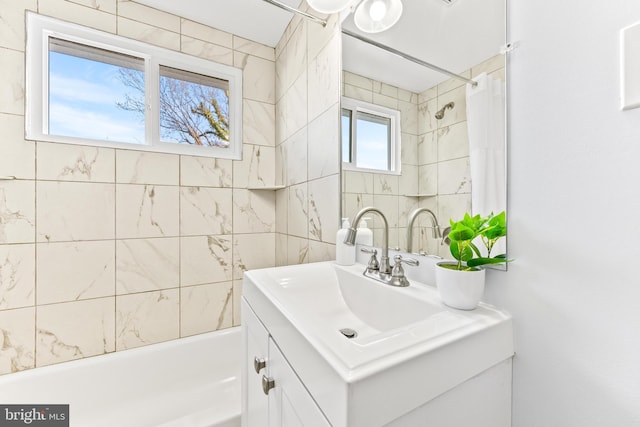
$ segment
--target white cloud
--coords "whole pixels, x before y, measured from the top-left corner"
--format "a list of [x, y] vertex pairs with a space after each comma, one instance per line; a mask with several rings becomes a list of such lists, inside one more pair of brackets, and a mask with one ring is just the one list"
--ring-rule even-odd
[[97, 83], [64, 76], [52, 73], [50, 76], [50, 93], [52, 98], [58, 98], [72, 102], [84, 102], [114, 106], [119, 101], [124, 101], [124, 94], [117, 85], [110, 83]]
[[76, 108], [63, 104], [55, 103], [50, 106], [50, 126], [51, 132], [60, 135], [85, 138], [109, 140], [124, 142], [139, 143], [144, 143], [144, 126], [136, 116], [129, 119], [125, 117], [116, 117], [112, 114], [87, 110], [88, 109]]

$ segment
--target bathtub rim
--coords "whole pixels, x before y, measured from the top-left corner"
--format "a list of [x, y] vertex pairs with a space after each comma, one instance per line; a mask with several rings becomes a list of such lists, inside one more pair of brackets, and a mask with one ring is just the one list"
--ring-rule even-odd
[[9, 384], [14, 381], [22, 381], [27, 380], [29, 376], [37, 376], [45, 374], [51, 371], [51, 373], [84, 367], [89, 367], [103, 363], [111, 359], [119, 359], [128, 356], [144, 355], [144, 353], [151, 353], [159, 351], [165, 348], [175, 348], [177, 344], [192, 344], [209, 340], [212, 336], [223, 337], [234, 334], [241, 335], [241, 325], [203, 333], [150, 344], [137, 347], [119, 350], [114, 351], [61, 362], [27, 369], [0, 375], [0, 390], [5, 384]]

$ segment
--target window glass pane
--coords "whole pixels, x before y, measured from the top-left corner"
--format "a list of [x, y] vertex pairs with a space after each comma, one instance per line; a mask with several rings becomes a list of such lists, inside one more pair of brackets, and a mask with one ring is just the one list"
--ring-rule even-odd
[[351, 155], [352, 138], [351, 137], [351, 121], [352, 111], [347, 109], [342, 109], [341, 120], [341, 133], [342, 155], [342, 162], [352, 162]]
[[[144, 60], [139, 58], [100, 49], [68, 41], [50, 38], [49, 43], [49, 68], [48, 81], [49, 85], [48, 134], [55, 135], [141, 144], [145, 143], [144, 106]], [[138, 105], [130, 101], [140, 94], [142, 103]]]
[[168, 142], [197, 145], [223, 147], [229, 147], [229, 82], [224, 80], [163, 66], [160, 66], [160, 130], [161, 140]]
[[358, 112], [356, 126], [357, 143], [356, 148], [356, 167], [365, 168], [384, 170], [390, 170], [390, 151], [391, 119], [362, 112]]

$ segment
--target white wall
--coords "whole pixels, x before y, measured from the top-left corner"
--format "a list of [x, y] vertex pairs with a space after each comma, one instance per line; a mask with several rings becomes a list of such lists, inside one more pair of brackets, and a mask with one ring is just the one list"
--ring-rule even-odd
[[511, 311], [515, 320], [516, 356], [514, 366], [514, 426], [567, 427], [628, 427], [640, 425], [640, 267], [636, 243], [640, 236], [640, 109], [624, 112], [619, 109], [618, 30], [640, 20], [640, 2], [636, 0], [568, 0], [561, 2], [510, 1], [511, 40], [519, 43], [510, 60], [509, 255], [516, 259], [507, 273], [493, 272], [488, 277], [488, 300]]

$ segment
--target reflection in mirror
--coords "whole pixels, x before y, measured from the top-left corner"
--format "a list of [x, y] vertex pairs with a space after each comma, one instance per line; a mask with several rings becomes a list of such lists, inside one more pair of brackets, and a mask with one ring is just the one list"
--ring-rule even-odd
[[[506, 210], [505, 75], [505, 57], [501, 52], [506, 42], [505, 0], [462, 0], [449, 4], [441, 0], [403, 0], [404, 12], [398, 23], [389, 30], [378, 34], [365, 34], [358, 31], [351, 15], [344, 20], [342, 29], [362, 35], [379, 43], [477, 82], [475, 87], [461, 80], [439, 73], [343, 34], [343, 59], [342, 92], [343, 100], [354, 100], [384, 107], [400, 113], [400, 164], [397, 173], [357, 170], [345, 161], [345, 149], [343, 140], [342, 200], [342, 217], [351, 217], [364, 206], [375, 206], [383, 211], [390, 224], [389, 246], [407, 250], [406, 229], [410, 213], [419, 208], [426, 208], [434, 212], [441, 227], [447, 227], [450, 218], [459, 219], [467, 212], [484, 214]], [[412, 233], [413, 251], [450, 258], [449, 250], [433, 232], [431, 219], [427, 214], [416, 217]], [[374, 220], [374, 241], [379, 243], [381, 236], [381, 223]]]
[[343, 169], [396, 174], [400, 173], [400, 112], [380, 105], [365, 102], [360, 100], [343, 97], [341, 102], [342, 152]]

